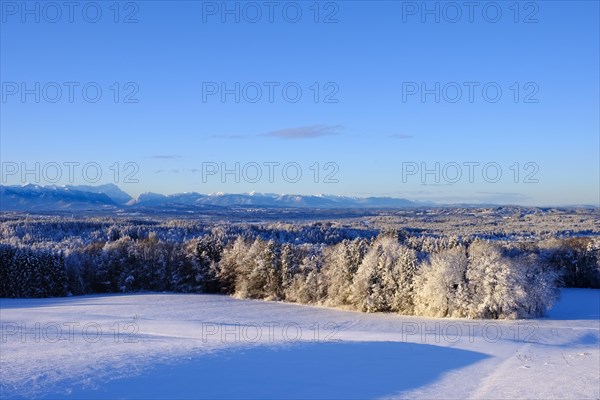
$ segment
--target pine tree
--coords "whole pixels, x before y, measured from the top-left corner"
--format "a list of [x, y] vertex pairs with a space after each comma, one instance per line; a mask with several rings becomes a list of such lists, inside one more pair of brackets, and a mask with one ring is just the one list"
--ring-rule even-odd
[[38, 260], [30, 249], [24, 248], [19, 248], [16, 252], [10, 281], [11, 281], [10, 290], [14, 297], [22, 298], [23, 297], [36, 297], [37, 291], [36, 285], [41, 285], [40, 278], [38, 271]]
[[211, 235], [205, 235], [197, 241], [196, 252], [197, 263], [196, 282], [202, 293], [217, 293], [220, 291], [218, 275], [219, 275], [219, 263], [223, 250], [221, 241], [217, 238]]
[[362, 239], [358, 239], [351, 241], [345, 240], [335, 246], [328, 252], [323, 272], [327, 285], [327, 304], [334, 306], [351, 304], [352, 287], [355, 276], [369, 248], [368, 243]]
[[403, 245], [398, 245], [394, 246], [395, 260], [392, 270], [392, 277], [396, 284], [396, 288], [391, 301], [391, 310], [402, 314], [409, 315], [414, 314], [414, 280], [417, 270], [417, 255], [415, 251]]
[[286, 294], [286, 298], [290, 301], [306, 304], [319, 304], [324, 300], [326, 293], [326, 283], [323, 277], [322, 269], [323, 265], [322, 253], [311, 248], [302, 260], [300, 264], [298, 273], [294, 277], [292, 284]]
[[287, 299], [287, 293], [292, 285], [295, 276], [299, 271], [298, 259], [293, 246], [288, 243], [284, 243], [281, 248], [280, 262], [281, 270], [281, 282], [280, 295]]
[[16, 252], [16, 248], [12, 246], [5, 244], [0, 244], [0, 297], [15, 297], [13, 292], [12, 283], [12, 279], [14, 272], [14, 260]]
[[242, 267], [242, 263], [249, 249], [248, 245], [242, 236], [238, 235], [232, 245], [224, 249], [222, 257], [219, 266], [219, 273], [218, 277], [222, 293], [228, 294], [232, 294], [236, 292], [236, 286], [237, 276]]
[[370, 312], [383, 311], [387, 309], [385, 296], [386, 292], [385, 284], [387, 278], [384, 270], [385, 268], [383, 257], [384, 249], [381, 240], [376, 240], [368, 251], [358, 269], [352, 284], [350, 301], [358, 310]]
[[259, 238], [257, 238], [250, 247], [247, 254], [239, 265], [236, 283], [236, 296], [243, 298], [255, 298], [260, 299], [264, 298], [267, 291], [267, 287], [269, 278], [269, 261], [265, 256], [265, 252], [267, 247], [266, 242]]
[[171, 285], [176, 291], [186, 293], [192, 293], [197, 291], [196, 278], [196, 258], [193, 252], [195, 245], [195, 243], [186, 242], [188, 243], [174, 247], [174, 261], [171, 270]]
[[325, 264], [323, 271], [324, 276], [327, 282], [327, 304], [333, 306], [349, 304], [349, 298], [351, 290], [353, 275], [350, 271], [352, 262], [350, 252], [350, 246], [349, 241], [345, 240], [334, 246], [326, 253]]

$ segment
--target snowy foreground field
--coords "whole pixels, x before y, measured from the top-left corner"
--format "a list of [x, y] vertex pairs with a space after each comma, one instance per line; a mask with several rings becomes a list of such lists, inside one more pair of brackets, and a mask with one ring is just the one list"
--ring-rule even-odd
[[345, 398], [495, 398], [600, 398], [600, 290], [568, 289], [546, 319], [513, 321], [482, 321], [422, 318], [382, 314], [371, 314], [271, 302], [240, 300], [224, 296], [164, 294], [93, 296], [52, 299], [0, 300], [2, 332], [0, 360], [0, 398]]

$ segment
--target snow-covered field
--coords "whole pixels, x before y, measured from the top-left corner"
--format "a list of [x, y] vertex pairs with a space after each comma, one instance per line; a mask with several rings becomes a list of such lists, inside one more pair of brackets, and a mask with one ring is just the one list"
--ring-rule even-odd
[[1, 300], [0, 398], [345, 398], [549, 398], [600, 399], [600, 290], [568, 289], [546, 319], [511, 321], [482, 321], [409, 317], [385, 314], [372, 314], [271, 302], [240, 300], [224, 296], [167, 294], [92, 296], [54, 299]]

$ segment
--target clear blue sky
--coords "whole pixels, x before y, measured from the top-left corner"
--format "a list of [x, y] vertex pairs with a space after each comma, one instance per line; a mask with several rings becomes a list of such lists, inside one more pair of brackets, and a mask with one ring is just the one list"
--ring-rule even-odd
[[[3, 184], [52, 183], [58, 163], [63, 176], [56, 184], [68, 183], [69, 162], [73, 162], [74, 183], [93, 182], [94, 167], [83, 180], [83, 164], [94, 163], [104, 172], [98, 183], [116, 182], [133, 196], [143, 192], [251, 192], [392, 196], [447, 202], [490, 202], [541, 205], [599, 203], [599, 17], [598, 1], [480, 2], [471, 10], [460, 2], [423, 2], [316, 2], [300, 2], [256, 2], [214, 2], [187, 1], [89, 2], [80, 2], [71, 10], [62, 3], [10, 2], [1, 1], [1, 151]], [[221, 97], [221, 83], [234, 92], [239, 81], [239, 104], [233, 92]], [[22, 166], [34, 170], [40, 162], [40, 175], [21, 176]], [[239, 162], [239, 174], [220, 175], [223, 164], [232, 171]], [[421, 175], [423, 166], [435, 171], [438, 162], [439, 171]], [[130, 171], [137, 184], [124, 180]], [[103, 96], [93, 103], [98, 86]], [[298, 87], [303, 95], [293, 102]], [[114, 176], [115, 162], [122, 173]], [[503, 91], [495, 103], [497, 87]], [[298, 166], [303, 176], [296, 180]], [[257, 177], [257, 164], [263, 176]]]

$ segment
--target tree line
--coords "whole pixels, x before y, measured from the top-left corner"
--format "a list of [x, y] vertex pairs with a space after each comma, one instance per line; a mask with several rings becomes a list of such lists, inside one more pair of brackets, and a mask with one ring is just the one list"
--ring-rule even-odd
[[235, 235], [228, 234], [226, 229], [208, 229], [200, 236], [185, 240], [170, 240], [152, 231], [127, 230], [136, 234], [132, 237], [105, 225], [107, 233], [94, 240], [40, 246], [7, 240], [0, 242], [0, 297], [45, 297], [99, 293], [127, 293], [143, 291], [194, 293], [219, 293], [244, 298], [273, 300], [340, 307], [368, 312], [393, 312], [409, 315], [478, 318], [527, 318], [542, 316], [556, 298], [559, 286], [600, 288], [600, 244], [595, 238], [556, 239], [548, 242], [497, 242], [479, 239], [439, 238], [412, 236], [402, 231], [386, 230], [374, 236], [346, 238], [326, 243], [312, 243], [294, 239], [293, 234], [279, 235], [250, 234], [242, 229]]

